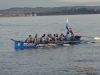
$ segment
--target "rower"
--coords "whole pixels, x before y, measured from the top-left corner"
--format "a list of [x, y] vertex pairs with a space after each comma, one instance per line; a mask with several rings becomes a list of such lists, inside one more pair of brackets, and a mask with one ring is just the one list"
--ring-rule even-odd
[[60, 36], [60, 41], [64, 41], [65, 39], [64, 34], [63, 36], [63, 31]]
[[44, 44], [46, 41], [45, 36], [42, 36], [40, 39], [40, 43]]
[[63, 41], [65, 41], [65, 37], [66, 36], [62, 35]]
[[46, 40], [46, 43], [49, 43], [50, 41], [50, 37], [48, 33]]
[[43, 43], [43, 35], [40, 39], [40, 43]]
[[63, 33], [63, 31], [60, 36], [60, 41], [65, 41], [65, 37]]
[[39, 41], [38, 42], [39, 38], [37, 36], [37, 34], [36, 34], [34, 39], [33, 40], [36, 45]]
[[32, 36], [30, 34], [29, 37], [24, 41], [27, 43], [32, 43]]
[[52, 41], [52, 37], [53, 38], [51, 33], [50, 36], [50, 41]]
[[56, 37], [56, 42], [59, 42], [60, 40], [60, 38], [58, 34], [57, 33], [55, 39]]
[[62, 34], [62, 32], [60, 36], [60, 41], [63, 41]]
[[54, 37], [51, 39], [54, 41], [56, 41], [56, 35], [54, 33]]

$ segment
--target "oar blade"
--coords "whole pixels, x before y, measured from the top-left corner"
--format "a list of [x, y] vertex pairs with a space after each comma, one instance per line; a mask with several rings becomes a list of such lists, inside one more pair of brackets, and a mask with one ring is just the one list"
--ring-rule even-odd
[[63, 46], [68, 47], [66, 46], [70, 46], [70, 44], [63, 44]]
[[100, 40], [100, 38], [98, 37], [94, 37], [95, 40]]

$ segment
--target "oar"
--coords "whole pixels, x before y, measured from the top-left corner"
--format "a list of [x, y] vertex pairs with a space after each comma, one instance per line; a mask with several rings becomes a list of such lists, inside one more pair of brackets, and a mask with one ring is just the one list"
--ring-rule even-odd
[[83, 36], [81, 37], [92, 38], [96, 40], [100, 40], [100, 37], [93, 37]]
[[100, 40], [100, 38], [98, 37], [94, 37], [95, 40]]
[[81, 40], [81, 43], [85, 44], [85, 43], [89, 44], [90, 43], [98, 43], [100, 41], [89, 41]]
[[66, 46], [64, 47], [69, 46], [70, 46], [70, 44], [63, 44], [63, 46]]

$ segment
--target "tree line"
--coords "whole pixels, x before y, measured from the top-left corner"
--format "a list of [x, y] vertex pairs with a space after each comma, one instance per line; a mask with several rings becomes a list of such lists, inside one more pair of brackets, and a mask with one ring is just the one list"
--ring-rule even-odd
[[84, 14], [100, 14], [100, 10], [98, 9], [88, 9], [86, 8], [74, 9], [73, 8], [69, 10], [64, 10], [51, 12], [38, 12], [36, 13], [37, 12], [32, 12], [33, 17], [35, 13], [37, 15], [37, 16], [50, 15], [71, 15]]

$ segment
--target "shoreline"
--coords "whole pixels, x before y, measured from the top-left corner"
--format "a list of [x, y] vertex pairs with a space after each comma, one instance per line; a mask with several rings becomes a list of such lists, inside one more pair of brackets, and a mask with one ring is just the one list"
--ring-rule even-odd
[[[8, 18], [21, 17], [36, 17], [34, 16], [12, 16], [14, 17], [10, 16], [12, 17], [6, 16], [2, 17], [0, 17], [1, 18]], [[69, 14], [72, 15], [100, 15], [98, 14]], [[39, 16], [64, 16], [62, 15], [36, 15]]]

